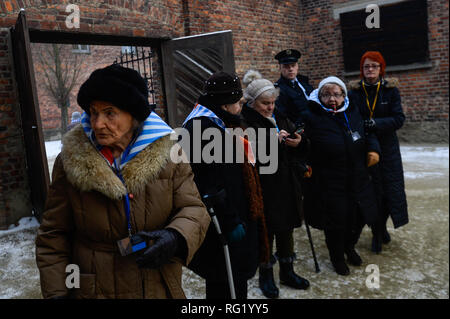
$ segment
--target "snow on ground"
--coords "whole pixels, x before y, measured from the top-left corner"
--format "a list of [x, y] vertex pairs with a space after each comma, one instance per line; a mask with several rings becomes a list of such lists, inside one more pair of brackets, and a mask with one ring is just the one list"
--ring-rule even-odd
[[[310, 281], [311, 287], [306, 291], [300, 291], [279, 285], [278, 264], [274, 267], [275, 279], [280, 291], [280, 298], [300, 299], [359, 298], [397, 299], [414, 298], [441, 299], [449, 297], [449, 146], [402, 146], [401, 151], [403, 160], [410, 221], [408, 225], [394, 230], [390, 220], [388, 226], [392, 239], [391, 243], [383, 246], [383, 253], [376, 255], [370, 251], [371, 237], [370, 230], [366, 227], [356, 248], [365, 262], [359, 267], [350, 266], [351, 274], [346, 277], [338, 276], [333, 270], [325, 244], [323, 232], [311, 228], [316, 253], [321, 269], [320, 274], [315, 272], [305, 228], [295, 229], [295, 248], [298, 258], [294, 263], [295, 271]], [[31, 219], [20, 221], [20, 225], [0, 233], [0, 298], [41, 298], [38, 271], [36, 267], [34, 252], [34, 244], [37, 228], [36, 222]], [[183, 285], [188, 298], [205, 298], [204, 281], [186, 268], [183, 272]], [[379, 289], [366, 287], [366, 281], [372, 272], [365, 268], [370, 264], [378, 266], [380, 274], [380, 285]], [[248, 297], [256, 299], [265, 299], [258, 287], [258, 274], [249, 281]], [[52, 142], [47, 150], [50, 162], [59, 152], [60, 144]]]

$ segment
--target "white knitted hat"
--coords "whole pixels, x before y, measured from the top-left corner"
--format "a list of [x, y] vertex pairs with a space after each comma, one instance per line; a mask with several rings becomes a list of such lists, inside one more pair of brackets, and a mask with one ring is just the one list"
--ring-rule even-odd
[[261, 74], [257, 71], [253, 70], [248, 70], [243, 78], [243, 83], [247, 86], [244, 92], [244, 98], [251, 103], [259, 97], [263, 93], [269, 90], [276, 90], [276, 89], [272, 82], [266, 79], [263, 79]]
[[329, 84], [335, 84], [341, 87], [345, 94], [346, 97], [347, 95], [347, 89], [345, 83], [340, 79], [334, 76], [329, 76], [321, 81], [319, 84], [318, 89], [319, 94], [321, 90], [324, 85]]

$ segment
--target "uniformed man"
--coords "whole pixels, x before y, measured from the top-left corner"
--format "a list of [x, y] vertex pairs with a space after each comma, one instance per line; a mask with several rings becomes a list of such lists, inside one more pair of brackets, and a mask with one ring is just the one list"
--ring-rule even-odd
[[282, 112], [294, 123], [298, 126], [302, 123], [301, 114], [306, 108], [309, 94], [313, 91], [313, 87], [308, 83], [308, 77], [298, 74], [299, 64], [298, 66], [298, 61], [301, 55], [300, 51], [293, 49], [288, 49], [282, 51], [275, 55], [275, 59], [278, 60], [281, 74], [280, 79], [275, 84], [275, 86], [280, 88], [280, 94], [276, 102], [276, 107]]

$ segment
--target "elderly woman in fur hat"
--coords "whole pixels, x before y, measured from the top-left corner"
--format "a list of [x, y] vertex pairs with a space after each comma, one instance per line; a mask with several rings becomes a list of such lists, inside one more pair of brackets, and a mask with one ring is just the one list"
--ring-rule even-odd
[[[70, 131], [63, 137], [63, 147], [55, 162], [45, 210], [36, 241], [36, 257], [40, 275], [43, 298], [185, 298], [181, 284], [182, 265], [189, 263], [205, 236], [210, 220], [193, 180], [193, 174], [188, 164], [176, 164], [170, 161], [170, 150], [173, 144], [169, 137], [173, 130], [149, 109], [147, 86], [143, 78], [135, 71], [115, 64], [93, 72], [79, 90], [78, 103], [84, 111], [81, 124]], [[79, 272], [79, 287], [66, 286], [66, 267], [70, 264], [78, 265]]]
[[[190, 134], [190, 155], [191, 165], [195, 175], [194, 179], [202, 196], [208, 196], [215, 199], [208, 205], [213, 207], [224, 235], [228, 244], [236, 298], [247, 299], [247, 281], [255, 275], [259, 262], [268, 260], [268, 251], [267, 234], [264, 217], [262, 196], [258, 175], [254, 166], [253, 155], [244, 137], [240, 136], [233, 137], [230, 129], [241, 127], [240, 117], [242, 92], [240, 79], [236, 75], [221, 71], [213, 74], [206, 81], [204, 91], [199, 98], [197, 104], [186, 119], [183, 125]], [[206, 280], [206, 299], [228, 299], [232, 296], [226, 266], [222, 243], [212, 222], [205, 240], [189, 265], [190, 269]], [[237, 148], [228, 146], [237, 145], [243, 145], [243, 162], [236, 160]], [[199, 160], [195, 160], [195, 143], [201, 143], [198, 151], [202, 156]], [[202, 141], [197, 140], [196, 129], [203, 136]], [[214, 154], [211, 159], [205, 157]], [[216, 145], [211, 150], [210, 145]]]
[[350, 271], [345, 260], [345, 254], [350, 264], [357, 266], [362, 265], [362, 260], [354, 248], [365, 224], [375, 227], [378, 221], [378, 214], [376, 206], [375, 192], [369, 176], [368, 166], [373, 166], [378, 162], [380, 150], [378, 142], [374, 134], [367, 134], [358, 107], [349, 102], [346, 86], [338, 77], [330, 76], [321, 81], [318, 88], [311, 93], [307, 112], [305, 112], [305, 133], [311, 142], [311, 151], [307, 160], [313, 171], [311, 179], [305, 180], [305, 217], [309, 224], [316, 228], [324, 230], [326, 242], [332, 264], [339, 275], [348, 275]]
[[[280, 265], [280, 283], [296, 289], [305, 289], [309, 288], [309, 282], [295, 273], [293, 267], [293, 262], [295, 258], [294, 250], [293, 229], [301, 226], [302, 202], [301, 180], [307, 169], [302, 163], [306, 157], [308, 143], [296, 130], [295, 125], [275, 107], [275, 101], [280, 91], [268, 79], [263, 79], [260, 73], [250, 69], [244, 77], [244, 82], [247, 86], [243, 93], [247, 103], [243, 106], [242, 115], [247, 126], [256, 130], [258, 147], [264, 143], [268, 145], [271, 138], [271, 131], [277, 131], [278, 144], [275, 160], [279, 163], [275, 172], [271, 174], [260, 174], [261, 185], [263, 193], [264, 205], [264, 212], [268, 230], [271, 258], [269, 262], [259, 264], [259, 286], [265, 296], [269, 298], [278, 298], [279, 290], [276, 285], [273, 274], [273, 266], [278, 258]], [[260, 167], [265, 165], [261, 159], [257, 157], [257, 165]], [[272, 255], [274, 251], [274, 241], [276, 241], [276, 253]]]
[[352, 81], [349, 85], [350, 89], [349, 96], [354, 104], [359, 108], [363, 116], [367, 130], [376, 134], [381, 148], [381, 159], [379, 164], [371, 168], [370, 172], [375, 185], [381, 218], [380, 234], [374, 233], [372, 243], [372, 251], [379, 253], [382, 249], [382, 244], [388, 244], [391, 239], [386, 227], [387, 220], [390, 215], [395, 229], [408, 223], [408, 214], [401, 154], [396, 131], [401, 128], [405, 120], [405, 116], [402, 109], [400, 94], [398, 88], [398, 80], [394, 78], [385, 78], [386, 62], [379, 51], [367, 51], [360, 60], [360, 71], [361, 81]]

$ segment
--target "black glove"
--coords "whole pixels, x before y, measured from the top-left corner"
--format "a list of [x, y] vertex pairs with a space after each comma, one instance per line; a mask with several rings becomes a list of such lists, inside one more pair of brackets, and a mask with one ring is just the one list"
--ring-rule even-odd
[[149, 247], [141, 256], [136, 259], [137, 264], [141, 268], [151, 268], [156, 269], [169, 262], [170, 258], [171, 258], [176, 254], [178, 246], [179, 241], [178, 236], [181, 236], [175, 230], [169, 229], [163, 229], [150, 232], [140, 232], [137, 234], [148, 240], [154, 240], [154, 244]]
[[367, 119], [369, 120], [365, 120], [364, 123], [365, 129], [369, 132], [371, 132], [375, 130], [376, 128], [376, 123], [374, 119]]

